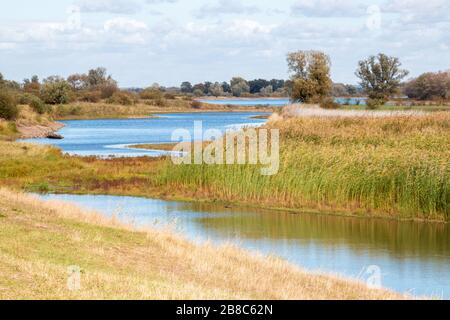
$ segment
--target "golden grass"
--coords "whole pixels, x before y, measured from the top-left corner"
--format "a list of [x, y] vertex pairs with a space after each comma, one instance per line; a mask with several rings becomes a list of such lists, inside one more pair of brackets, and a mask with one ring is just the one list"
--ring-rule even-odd
[[65, 105], [61, 105], [53, 106], [51, 114], [53, 118], [58, 120], [79, 119], [121, 118], [135, 118], [150, 117], [155, 113], [197, 112], [214, 112], [259, 111], [271, 111], [275, 108], [259, 107], [240, 107], [202, 104], [200, 108], [192, 108], [191, 101], [187, 101], [182, 99], [166, 99], [162, 105], [158, 105], [155, 101], [149, 100], [150, 101], [141, 100], [137, 103], [130, 106], [102, 103], [94, 103], [78, 102]]
[[[384, 290], [369, 289], [363, 284], [333, 276], [308, 273], [277, 258], [258, 256], [229, 245], [217, 247], [210, 244], [196, 245], [164, 230], [135, 230], [112, 219], [107, 219], [93, 212], [84, 212], [76, 207], [58, 202], [44, 203], [31, 196], [0, 189], [0, 299], [390, 299], [409, 298]], [[81, 267], [81, 289], [73, 291], [67, 289], [68, 267], [73, 265]]]
[[280, 172], [272, 176], [261, 176], [259, 166], [247, 165], [173, 165], [169, 163], [164, 171], [159, 175], [161, 185], [168, 186], [180, 193], [189, 194], [192, 198], [214, 199], [269, 207], [327, 211], [370, 216], [388, 216], [397, 218], [448, 221], [450, 213], [450, 113], [435, 113], [418, 116], [398, 116], [379, 118], [332, 118], [314, 117], [285, 119], [274, 117], [267, 127], [280, 130]]

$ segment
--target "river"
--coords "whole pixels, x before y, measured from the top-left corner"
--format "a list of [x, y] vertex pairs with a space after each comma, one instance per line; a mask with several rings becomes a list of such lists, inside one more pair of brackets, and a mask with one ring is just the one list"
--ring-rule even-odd
[[[127, 222], [132, 221], [137, 225], [173, 226], [176, 231], [195, 241], [211, 240], [218, 243], [231, 242], [248, 249], [278, 256], [309, 270], [336, 273], [364, 280], [372, 276], [374, 271], [380, 273], [382, 285], [400, 292], [409, 292], [413, 294], [450, 298], [450, 234], [448, 224], [405, 222], [383, 219], [355, 218], [316, 214], [296, 214], [253, 209], [233, 208], [194, 203], [175, 202], [140, 198], [112, 196], [48, 195], [43, 199], [55, 199], [68, 201], [90, 209], [94, 209], [108, 216], [115, 215]], [[194, 120], [201, 120], [205, 128], [225, 129], [253, 125], [261, 125], [266, 121], [254, 118], [258, 113], [182, 113], [178, 114], [160, 114], [158, 118], [115, 120], [81, 120], [64, 122], [66, 127], [60, 131], [65, 136], [65, 140], [55, 141], [37, 139], [31, 141], [41, 143], [51, 143], [70, 154], [108, 156], [128, 156], [155, 155], [150, 151], [134, 150], [126, 148], [129, 144], [170, 142], [171, 131], [178, 128], [192, 129]]]

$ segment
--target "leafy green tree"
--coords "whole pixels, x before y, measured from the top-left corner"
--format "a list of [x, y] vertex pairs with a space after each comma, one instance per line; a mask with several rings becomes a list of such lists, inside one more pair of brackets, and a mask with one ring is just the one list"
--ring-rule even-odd
[[250, 92], [250, 88], [248, 82], [244, 79], [240, 77], [235, 77], [231, 79], [230, 83], [231, 87], [231, 91], [233, 95], [234, 96], [239, 97], [242, 95]]
[[43, 114], [47, 111], [47, 107], [45, 104], [39, 97], [31, 95], [30, 98], [29, 105], [33, 110], [39, 114]]
[[193, 92], [193, 88], [191, 83], [187, 81], [186, 81], [181, 84], [180, 89], [182, 93], [191, 93]]
[[291, 88], [291, 98], [293, 101], [308, 102], [315, 102], [320, 101], [330, 95], [332, 84], [330, 76], [330, 66], [331, 64], [329, 56], [322, 52], [318, 51], [296, 51], [288, 54], [287, 59], [289, 71], [291, 72], [292, 87]]
[[269, 96], [273, 93], [273, 89], [272, 85], [269, 85], [265, 87], [260, 90], [260, 93], [265, 96]]
[[51, 76], [44, 80], [44, 83], [41, 89], [41, 97], [44, 102], [48, 104], [64, 104], [69, 102], [71, 97], [71, 87], [67, 81], [60, 77], [56, 76]]
[[270, 85], [270, 82], [264, 79], [256, 79], [248, 82], [250, 89], [250, 93], [254, 94], [257, 93], [261, 92], [262, 89]]
[[227, 82], [222, 82], [222, 88], [225, 94], [226, 93], [231, 93], [231, 87], [229, 83]]
[[210, 86], [209, 91], [210, 94], [216, 97], [225, 95], [221, 84], [217, 82], [216, 82]]
[[390, 57], [381, 53], [376, 56], [372, 56], [365, 60], [359, 61], [358, 68], [355, 74], [361, 81], [360, 84], [369, 97], [369, 104], [373, 106], [377, 104], [385, 104], [391, 95], [397, 93], [400, 83], [409, 73], [407, 70], [401, 69], [401, 64], [398, 58], [394, 57]]
[[4, 88], [0, 88], [0, 118], [2, 118], [8, 120], [13, 120], [17, 117], [18, 113], [17, 102], [16, 102], [13, 94], [7, 89], [3, 87]]
[[30, 79], [24, 79], [23, 86], [24, 93], [25, 92], [39, 97], [41, 84], [40, 85], [39, 78], [35, 75]]
[[404, 89], [404, 93], [410, 98], [422, 100], [442, 99], [446, 99], [450, 98], [450, 72], [439, 72], [435, 73], [429, 72], [423, 74], [407, 83]]

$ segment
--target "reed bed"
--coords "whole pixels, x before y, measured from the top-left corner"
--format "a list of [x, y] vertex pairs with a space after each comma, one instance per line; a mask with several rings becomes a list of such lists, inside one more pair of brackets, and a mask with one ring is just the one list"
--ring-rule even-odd
[[322, 118], [318, 117], [283, 119], [270, 122], [267, 127], [279, 129], [281, 135], [280, 158], [280, 172], [273, 176], [261, 176], [259, 166], [249, 165], [174, 165], [169, 163], [159, 176], [160, 185], [171, 185], [177, 190], [183, 190], [199, 197], [256, 204], [271, 207], [334, 211], [362, 215], [379, 215], [410, 219], [448, 220], [450, 211], [450, 115], [446, 112], [416, 116], [367, 117], [353, 118]]

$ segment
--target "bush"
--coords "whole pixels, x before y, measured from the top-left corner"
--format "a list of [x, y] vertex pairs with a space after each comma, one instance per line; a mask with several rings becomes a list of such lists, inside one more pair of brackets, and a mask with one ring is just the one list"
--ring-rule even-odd
[[79, 99], [81, 101], [95, 103], [100, 101], [102, 96], [102, 93], [99, 91], [85, 91], [81, 93], [80, 92]]
[[143, 99], [150, 100], [154, 100], [163, 98], [163, 96], [162, 92], [158, 89], [150, 88], [148, 88], [140, 92], [140, 98]]
[[337, 109], [341, 106], [339, 104], [334, 101], [334, 99], [330, 98], [325, 98], [327, 99], [323, 99], [320, 103], [320, 107], [324, 109]]
[[386, 103], [386, 101], [385, 99], [375, 98], [369, 98], [366, 103], [367, 107], [367, 109], [373, 110], [378, 108]]
[[119, 90], [116, 84], [114, 83], [108, 83], [110, 84], [105, 84], [100, 86], [100, 96], [99, 100], [102, 99], [106, 99], [112, 97], [114, 93], [115, 93]]
[[202, 107], [202, 103], [196, 100], [193, 100], [191, 103], [191, 108], [196, 109], [200, 109]]
[[20, 94], [18, 98], [18, 103], [21, 105], [29, 105], [35, 95], [28, 93], [22, 93], [24, 94]]
[[30, 99], [29, 105], [33, 110], [39, 114], [43, 114], [47, 111], [47, 107], [43, 101], [38, 97], [34, 96], [33, 95]]
[[49, 82], [44, 84], [41, 91], [41, 96], [44, 102], [50, 104], [65, 104], [71, 101], [71, 88], [69, 84], [65, 81], [56, 81], [54, 82]]
[[155, 99], [154, 102], [156, 105], [162, 107], [167, 106], [167, 101], [163, 98], [157, 98], [159, 99]]
[[130, 105], [134, 104], [134, 98], [132, 94], [128, 92], [122, 91], [118, 91], [114, 93], [111, 98], [110, 98], [106, 101], [111, 104]]
[[17, 117], [18, 113], [17, 103], [15, 100], [14, 96], [9, 92], [5, 90], [1, 90], [3, 91], [0, 91], [0, 118], [2, 118], [8, 120], [13, 120]]
[[164, 98], [170, 100], [174, 100], [176, 97], [174, 94], [170, 93], [166, 93], [165, 95], [164, 93]]

